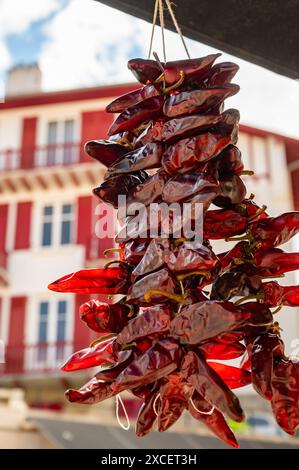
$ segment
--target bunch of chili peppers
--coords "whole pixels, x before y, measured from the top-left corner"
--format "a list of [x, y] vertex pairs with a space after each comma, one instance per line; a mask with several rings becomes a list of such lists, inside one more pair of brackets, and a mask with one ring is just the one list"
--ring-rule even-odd
[[[239, 114], [235, 109], [224, 110], [224, 100], [238, 92], [239, 87], [231, 82], [238, 69], [235, 64], [227, 62], [214, 64], [219, 53], [202, 58], [163, 63], [153, 60], [132, 59], [128, 65], [142, 87], [115, 100], [107, 106], [107, 112], [119, 114], [109, 130], [109, 140], [97, 140], [86, 143], [86, 153], [107, 167], [104, 182], [93, 191], [103, 201], [117, 207], [119, 195], [126, 195], [128, 203], [138, 202], [148, 206], [153, 202], [202, 203], [204, 208], [203, 241], [193, 238], [151, 238], [147, 226], [141, 239], [132, 229], [125, 239], [117, 236], [119, 260], [108, 264], [105, 268], [84, 270], [65, 276], [52, 283], [48, 288], [60, 292], [122, 295], [121, 299], [114, 303], [93, 300], [81, 306], [80, 313], [82, 321], [99, 335], [99, 339], [87, 348], [73, 354], [61, 369], [67, 371], [98, 367], [95, 377], [79, 390], [68, 389], [66, 396], [70, 402], [95, 404], [126, 390], [143, 400], [136, 424], [136, 435], [144, 436], [157, 426], [160, 431], [165, 431], [176, 422], [185, 410], [205, 425], [217, 436], [233, 446], [239, 445], [224, 417], [240, 422], [244, 420], [244, 413], [233, 389], [251, 384], [260, 395], [270, 402], [278, 424], [290, 435], [294, 435], [299, 426], [299, 363], [285, 356], [279, 325], [272, 319], [279, 306], [299, 306], [299, 286], [283, 286], [270, 279], [299, 268], [299, 253], [288, 253], [279, 248], [299, 231], [299, 213], [291, 212], [275, 217], [268, 216], [265, 206], [259, 207], [251, 197], [246, 198], [246, 188], [241, 176], [245, 174], [240, 152], [237, 147]], [[237, 244], [225, 253], [215, 254], [208, 240], [229, 239], [236, 237]], [[240, 367], [233, 367], [218, 361], [240, 358]], [[212, 202], [217, 208], [210, 209]]]

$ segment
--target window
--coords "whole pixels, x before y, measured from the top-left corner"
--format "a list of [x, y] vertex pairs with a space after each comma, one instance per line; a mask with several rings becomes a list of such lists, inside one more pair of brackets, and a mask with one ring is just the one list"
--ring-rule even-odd
[[53, 226], [53, 206], [45, 206], [43, 209], [43, 213], [42, 234], [42, 246], [51, 246], [53, 237], [52, 238]]
[[39, 362], [45, 360], [47, 355], [46, 342], [47, 342], [48, 334], [48, 319], [49, 303], [47, 302], [41, 302], [39, 306], [38, 332], [38, 342], [37, 357]]
[[64, 163], [70, 163], [74, 161], [74, 144], [73, 146], [74, 140], [74, 120], [66, 120], [64, 126], [64, 138], [63, 155], [63, 159]]
[[74, 142], [75, 126], [75, 122], [72, 118], [64, 121], [50, 121], [47, 126], [47, 136], [46, 157], [43, 164], [50, 165], [73, 163], [77, 161], [78, 149]]
[[48, 317], [49, 303], [47, 302], [42, 302], [40, 303], [39, 314], [39, 322], [38, 337], [38, 341], [39, 343], [43, 343], [47, 341], [48, 323]]
[[72, 211], [73, 209], [71, 204], [65, 204], [62, 206], [61, 223], [61, 243], [62, 245], [69, 244], [71, 243], [72, 233], [72, 224], [73, 216]]
[[42, 208], [42, 225], [40, 246], [44, 247], [53, 247], [69, 245], [73, 243], [74, 211], [74, 205], [69, 203], [65, 204], [47, 205]]
[[55, 122], [49, 122], [48, 127], [47, 144], [47, 164], [49, 165], [53, 165], [56, 163], [57, 139], [57, 131], [58, 125], [57, 127], [57, 122], [53, 121]]
[[66, 324], [67, 306], [67, 302], [64, 300], [58, 302], [57, 325], [57, 342], [65, 341], [66, 337]]
[[59, 364], [67, 358], [71, 352], [72, 346], [70, 342], [71, 338], [71, 324], [72, 316], [70, 315], [72, 304], [71, 298], [57, 301], [42, 301], [38, 303], [38, 308], [37, 312], [38, 316], [36, 335], [36, 344], [32, 350], [30, 366], [38, 369], [43, 368], [52, 368]]

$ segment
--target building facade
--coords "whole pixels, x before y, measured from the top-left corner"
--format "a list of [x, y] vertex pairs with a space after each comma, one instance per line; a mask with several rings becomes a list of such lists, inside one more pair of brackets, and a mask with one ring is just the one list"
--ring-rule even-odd
[[[82, 378], [82, 374], [67, 375], [59, 372], [59, 365], [75, 350], [85, 347], [94, 338], [79, 318], [78, 308], [86, 299], [84, 295], [58, 294], [46, 290], [49, 282], [67, 273], [90, 266], [101, 266], [107, 261], [103, 256], [103, 251], [113, 245], [113, 239], [97, 239], [94, 234], [95, 218], [95, 208], [99, 201], [91, 195], [91, 189], [102, 180], [105, 168], [84, 154], [83, 145], [89, 139], [105, 138], [107, 129], [113, 118], [104, 112], [105, 107], [112, 99], [133, 89], [133, 84], [120, 85], [47, 93], [39, 92], [22, 96], [8, 96], [0, 108], [0, 337], [5, 345], [5, 362], [1, 365], [0, 386], [21, 386], [28, 391], [29, 402], [40, 402], [51, 399], [40, 394], [35, 396], [32, 390], [49, 390], [60, 384], [61, 388]], [[299, 168], [299, 151], [296, 158], [299, 142], [260, 130], [241, 126], [239, 146], [243, 154], [246, 169], [255, 170], [255, 175], [246, 181], [250, 192], [255, 194], [257, 202], [261, 204], [267, 200], [269, 212], [273, 214], [291, 210], [295, 206], [299, 210], [299, 198], [296, 184]], [[299, 338], [299, 311], [287, 309], [287, 313], [280, 314], [287, 345], [291, 343], [291, 338]], [[293, 282], [294, 276], [289, 274], [286, 281]], [[288, 160], [293, 171], [292, 176], [288, 169]], [[224, 247], [218, 245], [219, 251]]]

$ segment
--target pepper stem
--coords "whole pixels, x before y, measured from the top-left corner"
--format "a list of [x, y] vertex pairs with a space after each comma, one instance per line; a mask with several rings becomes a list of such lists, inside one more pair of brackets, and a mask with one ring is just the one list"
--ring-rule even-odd
[[111, 339], [117, 336], [115, 333], [111, 333], [106, 335], [105, 335], [92, 341], [89, 346], [91, 348], [111, 338]]
[[164, 296], [181, 304], [185, 302], [185, 301], [188, 296], [187, 292], [183, 295], [181, 295], [173, 293], [160, 289], [150, 289], [144, 294], [144, 298], [147, 303], [151, 300], [152, 296], [157, 295]]
[[[279, 312], [282, 308], [282, 305], [278, 306], [272, 313], [272, 315], [274, 315]], [[277, 323], [279, 322], [274, 322]]]
[[162, 72], [160, 76], [155, 80], [155, 83], [162, 83], [164, 80], [164, 72]]
[[247, 176], [245, 175], [249, 176], [253, 176], [255, 173], [254, 171], [250, 170], [243, 170], [240, 174], [239, 172], [239, 176]]
[[162, 89], [163, 94], [164, 93], [168, 93], [168, 92], [173, 90], [179, 87], [183, 82], [185, 78], [185, 74], [183, 70], [180, 70], [179, 74], [180, 76], [179, 80], [177, 82], [170, 86]]
[[124, 267], [127, 268], [130, 266], [129, 264], [119, 260], [113, 260], [109, 262], [108, 262], [104, 265], [104, 269], [106, 269], [112, 265], [113, 264], [119, 264], [119, 265]]
[[181, 238], [174, 239], [173, 242], [174, 247], [176, 247], [182, 243], [183, 243], [187, 240], [186, 239], [185, 237], [179, 237]]
[[225, 238], [226, 243], [227, 242], [234, 241], [241, 241], [246, 240], [250, 241], [250, 237], [248, 233], [245, 234], [245, 235], [238, 237], [231, 237]]
[[284, 330], [280, 327], [279, 322], [275, 321], [277, 322], [272, 323], [269, 328], [269, 330], [270, 330], [274, 333], [279, 335], [280, 337], [280, 332], [281, 332]]
[[259, 300], [263, 300], [264, 294], [262, 291], [255, 294], [250, 294], [241, 298], [235, 302], [234, 303], [235, 306], [239, 306], [240, 305], [244, 302], [248, 300], [254, 299]]
[[103, 251], [104, 256], [108, 255], [106, 254], [115, 253], [119, 253], [124, 251], [124, 249], [122, 248], [108, 248]]
[[250, 217], [248, 219], [249, 222], [255, 219], [265, 212], [267, 208], [267, 207], [268, 206], [264, 205], [259, 209], [258, 209], [256, 213]]
[[208, 279], [212, 278], [211, 277], [211, 273], [209, 271], [205, 270], [199, 270], [197, 271], [192, 271], [184, 274], [180, 274], [176, 276], [176, 279], [179, 281], [181, 281], [188, 277], [192, 276], [193, 275], [200, 275], [205, 277]]

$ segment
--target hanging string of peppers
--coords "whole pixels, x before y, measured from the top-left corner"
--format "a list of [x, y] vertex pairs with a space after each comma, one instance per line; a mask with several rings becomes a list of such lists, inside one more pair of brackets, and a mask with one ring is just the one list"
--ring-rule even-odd
[[[290, 212], [273, 218], [250, 197], [246, 199], [246, 188], [241, 176], [245, 174], [240, 151], [237, 147], [239, 112], [234, 109], [223, 110], [224, 100], [238, 92], [239, 87], [231, 82], [238, 69], [238, 65], [228, 62], [213, 64], [221, 54], [213, 54], [206, 57], [169, 62], [135, 59], [129, 61], [128, 66], [142, 86], [134, 91], [118, 98], [107, 106], [106, 112], [119, 114], [108, 131], [109, 140], [89, 141], [85, 147], [86, 153], [107, 167], [104, 183], [94, 189], [94, 195], [117, 209], [118, 195], [126, 195], [128, 203], [140, 202], [148, 206], [153, 202], [202, 203], [204, 208], [203, 241], [191, 239], [135, 237], [133, 232], [124, 240], [117, 235], [119, 259], [117, 266], [79, 271], [57, 280], [48, 286], [53, 291], [99, 294], [122, 294], [121, 300], [112, 304], [93, 300], [81, 306], [80, 313], [82, 321], [99, 335], [99, 340], [88, 347], [73, 354], [61, 369], [67, 371], [98, 367], [95, 377], [78, 390], [69, 389], [66, 393], [67, 400], [74, 403], [94, 404], [117, 395], [126, 390], [144, 401], [137, 418], [136, 435], [144, 436], [157, 426], [159, 431], [165, 431], [177, 421], [186, 409], [193, 418], [205, 424], [217, 437], [237, 448], [238, 443], [224, 416], [241, 423], [245, 418], [239, 400], [231, 390], [251, 384], [264, 399], [270, 401], [277, 422], [285, 432], [293, 436], [299, 427], [299, 364], [295, 359], [286, 357], [279, 327], [270, 308], [284, 306], [299, 306], [299, 286], [282, 286], [270, 279], [299, 268], [299, 253], [288, 253], [279, 248], [299, 231], [299, 212]], [[224, 239], [228, 240], [236, 236], [236, 245], [226, 253], [215, 254], [208, 240]], [[241, 358], [240, 367], [233, 367], [216, 361]], [[212, 203], [219, 209], [208, 209]]]

